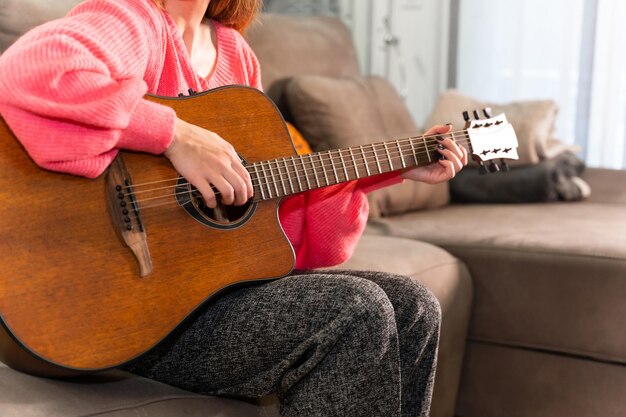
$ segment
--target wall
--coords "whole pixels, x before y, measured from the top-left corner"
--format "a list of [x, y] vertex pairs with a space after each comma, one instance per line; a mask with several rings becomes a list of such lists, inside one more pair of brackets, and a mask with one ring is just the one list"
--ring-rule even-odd
[[448, 57], [450, 10], [450, 0], [343, 0], [343, 18], [352, 27], [358, 51], [361, 58], [361, 65], [364, 73], [379, 75], [391, 81], [396, 88], [405, 99], [409, 108], [417, 123], [421, 125], [430, 113], [440, 92], [448, 87]]

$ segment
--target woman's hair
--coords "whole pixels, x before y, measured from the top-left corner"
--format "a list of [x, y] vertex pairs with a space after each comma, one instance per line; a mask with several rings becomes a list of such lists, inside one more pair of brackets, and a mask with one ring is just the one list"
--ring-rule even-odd
[[[262, 0], [211, 0], [208, 8], [205, 14], [206, 17], [217, 21], [226, 26], [231, 27], [242, 33], [251, 23], [252, 23], [262, 7]], [[165, 7], [166, 0], [153, 0], [159, 7]]]

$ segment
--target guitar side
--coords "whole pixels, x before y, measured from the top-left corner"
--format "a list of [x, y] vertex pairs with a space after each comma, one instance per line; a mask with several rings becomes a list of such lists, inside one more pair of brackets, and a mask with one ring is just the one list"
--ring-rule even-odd
[[[153, 268], [151, 274], [141, 277], [136, 258], [117, 232], [108, 208], [105, 175], [93, 180], [45, 171], [36, 166], [3, 123], [0, 127], [0, 193], [0, 262], [3, 272], [0, 282], [0, 360], [17, 369], [33, 374], [54, 376], [110, 368], [126, 362], [148, 350], [170, 333], [214, 294], [236, 283], [277, 278], [290, 273], [294, 263], [293, 251], [280, 226], [277, 213], [278, 200], [255, 203], [253, 214], [242, 224], [227, 230], [206, 226], [190, 216], [171, 197], [168, 204], [156, 205], [139, 203], [139, 212], [146, 235]], [[271, 102], [260, 92], [246, 87], [226, 87], [183, 99], [149, 98], [174, 108], [180, 118], [215, 132], [231, 143], [248, 163], [292, 155], [294, 151], [282, 118]], [[178, 176], [164, 157], [133, 153], [121, 153], [133, 184], [143, 184], [169, 180]]]

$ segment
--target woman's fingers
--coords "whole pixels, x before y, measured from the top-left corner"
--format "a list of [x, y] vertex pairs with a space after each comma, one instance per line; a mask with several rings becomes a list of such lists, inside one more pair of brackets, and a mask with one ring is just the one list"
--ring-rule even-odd
[[185, 177], [192, 185], [196, 187], [201, 194], [207, 206], [213, 208], [216, 206], [217, 202], [215, 194], [209, 182], [205, 180], [203, 176], [197, 176], [193, 177]]
[[211, 184], [217, 189], [221, 201], [227, 205], [237, 204], [242, 206], [254, 194], [250, 176], [232, 146], [218, 135], [214, 133], [178, 119], [175, 128], [175, 139], [165, 153], [176, 170], [200, 191], [208, 207], [214, 208], [217, 204], [216, 193], [212, 189]]
[[445, 144], [441, 143], [437, 145], [437, 151], [447, 159], [452, 160], [459, 163], [458, 167], [461, 169], [465, 164], [463, 163], [464, 155], [462, 151], [458, 145], [451, 143]]
[[241, 162], [237, 161], [231, 165], [231, 169], [225, 173], [224, 178], [230, 188], [227, 191], [227, 196], [223, 196], [223, 200], [225, 204], [229, 205], [233, 204], [238, 205], [243, 205], [251, 196], [250, 190], [251, 186], [250, 176], [241, 163]]
[[243, 204], [249, 199], [253, 197], [254, 193], [253, 185], [249, 171], [244, 167], [237, 155], [237, 161], [231, 165], [235, 171], [243, 181], [244, 186], [241, 194], [246, 197], [238, 204]]

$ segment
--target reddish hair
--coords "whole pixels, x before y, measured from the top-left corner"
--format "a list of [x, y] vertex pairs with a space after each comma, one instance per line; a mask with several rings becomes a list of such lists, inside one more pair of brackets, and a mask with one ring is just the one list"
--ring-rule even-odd
[[[226, 26], [231, 27], [242, 33], [254, 20], [262, 7], [262, 0], [211, 0], [204, 17], [215, 20]], [[166, 0], [152, 0], [159, 6], [164, 8]]]

